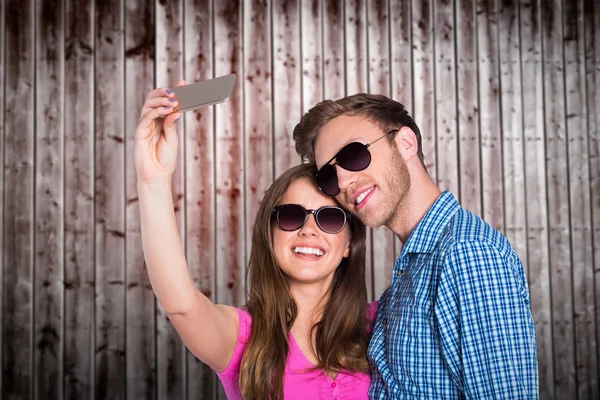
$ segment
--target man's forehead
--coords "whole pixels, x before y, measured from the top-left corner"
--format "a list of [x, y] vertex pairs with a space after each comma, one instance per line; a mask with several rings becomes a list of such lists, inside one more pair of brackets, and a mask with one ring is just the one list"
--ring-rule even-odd
[[369, 137], [372, 133], [371, 130], [378, 127], [366, 117], [362, 116], [349, 116], [345, 115], [336, 118], [329, 122], [321, 128], [315, 140], [314, 146], [315, 156], [315, 161], [317, 164], [324, 163], [332, 157], [342, 148], [349, 143], [356, 142], [367, 143]]

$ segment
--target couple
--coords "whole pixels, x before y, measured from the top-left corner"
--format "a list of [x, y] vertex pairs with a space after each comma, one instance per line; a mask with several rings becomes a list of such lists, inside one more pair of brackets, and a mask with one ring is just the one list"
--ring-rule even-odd
[[[538, 389], [535, 329], [530, 310], [528, 288], [520, 260], [505, 237], [476, 216], [462, 208], [450, 192], [441, 192], [430, 178], [424, 165], [419, 129], [402, 105], [383, 96], [359, 94], [336, 101], [324, 101], [305, 114], [293, 132], [297, 151], [310, 162], [284, 172], [269, 188], [257, 213], [248, 268], [250, 288], [247, 308], [214, 304], [195, 288], [188, 269], [174, 214], [170, 181], [176, 165], [178, 139], [174, 125], [180, 114], [172, 110], [177, 104], [171, 91], [162, 87], [149, 93], [135, 135], [135, 156], [144, 254], [154, 292], [188, 349], [217, 373], [229, 399], [467, 399], [538, 399]], [[365, 227], [387, 226], [403, 243], [402, 253], [396, 262], [392, 282], [378, 302], [368, 304], [364, 278], [365, 258]]]

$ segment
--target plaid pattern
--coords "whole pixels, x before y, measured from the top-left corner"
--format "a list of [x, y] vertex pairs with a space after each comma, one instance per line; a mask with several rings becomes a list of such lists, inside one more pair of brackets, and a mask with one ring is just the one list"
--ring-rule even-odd
[[530, 309], [529, 291], [521, 262], [505, 237], [478, 217], [462, 208], [450, 192], [444, 192], [409, 237], [395, 265], [392, 283], [381, 297], [374, 332], [368, 351], [368, 356], [373, 370], [369, 398], [376, 399], [539, 399], [535, 328]]

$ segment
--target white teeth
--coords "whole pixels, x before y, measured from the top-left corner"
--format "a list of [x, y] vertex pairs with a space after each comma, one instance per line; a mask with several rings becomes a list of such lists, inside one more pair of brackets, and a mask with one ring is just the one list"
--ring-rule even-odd
[[360, 194], [357, 198], [355, 202], [357, 205], [361, 203], [364, 200], [366, 196], [374, 190], [374, 188], [372, 188]]
[[294, 250], [295, 254], [296, 253], [313, 254], [319, 256], [321, 256], [325, 253], [321, 250], [316, 248], [302, 247], [298, 247], [294, 248]]

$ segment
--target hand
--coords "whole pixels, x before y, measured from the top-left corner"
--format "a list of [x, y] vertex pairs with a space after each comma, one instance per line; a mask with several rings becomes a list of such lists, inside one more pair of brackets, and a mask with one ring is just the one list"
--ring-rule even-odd
[[[138, 182], [151, 182], [163, 180], [170, 180], [176, 166], [178, 147], [178, 138], [174, 123], [180, 118], [181, 113], [173, 111], [177, 104], [172, 91], [166, 88], [157, 88], [150, 92], [142, 109], [140, 117], [135, 133], [134, 156]], [[182, 79], [177, 86], [182, 86], [186, 84]]]

